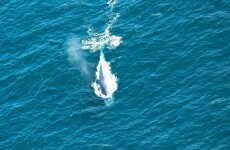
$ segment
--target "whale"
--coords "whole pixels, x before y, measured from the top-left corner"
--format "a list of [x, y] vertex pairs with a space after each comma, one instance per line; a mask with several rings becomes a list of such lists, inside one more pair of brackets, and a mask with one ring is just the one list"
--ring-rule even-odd
[[100, 97], [106, 101], [111, 102], [112, 102], [113, 97], [113, 93], [117, 90], [118, 86], [117, 83], [117, 79], [116, 77], [111, 71], [110, 63], [106, 61], [103, 53], [101, 49], [100, 57], [99, 55], [99, 61], [97, 66], [96, 77], [95, 81], [92, 84], [93, 89], [94, 87], [94, 93], [99, 97]]
[[107, 71], [108, 71], [108, 67], [109, 67], [105, 60], [103, 55], [100, 55], [100, 62], [98, 67], [99, 69], [99, 78], [98, 80], [102, 94], [106, 96], [107, 96], [109, 92], [109, 89], [110, 85], [108, 84], [111, 84], [110, 81], [109, 75]]

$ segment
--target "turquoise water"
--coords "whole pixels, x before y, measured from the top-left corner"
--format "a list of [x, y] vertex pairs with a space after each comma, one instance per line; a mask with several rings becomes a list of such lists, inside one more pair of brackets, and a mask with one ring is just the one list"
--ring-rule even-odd
[[[166, 0], [162, 1], [146, 0], [135, 0], [125, 1], [119, 0], [111, 6], [107, 4], [105, 0], [92, 1], [88, 0], [58, 0], [43, 1], [37, 0], [1, 0], [0, 5], [0, 133], [0, 149], [155, 149], [179, 149], [183, 150], [200, 149], [226, 150], [230, 148], [230, 42], [230, 1], [226, 0], [200, 1], [178, 1]], [[90, 39], [89, 29], [93, 29], [94, 33], [103, 33], [111, 23], [109, 32], [122, 40], [116, 47], [110, 48], [108, 44], [104, 47], [105, 60], [110, 63], [111, 71], [118, 79], [117, 83], [118, 87], [113, 94], [114, 100], [111, 106], [105, 105], [104, 100], [96, 95], [92, 84], [95, 80], [96, 69], [99, 59], [100, 51], [83, 50], [82, 40]], [[70, 53], [70, 47], [67, 42], [74, 38], [74, 53]]]

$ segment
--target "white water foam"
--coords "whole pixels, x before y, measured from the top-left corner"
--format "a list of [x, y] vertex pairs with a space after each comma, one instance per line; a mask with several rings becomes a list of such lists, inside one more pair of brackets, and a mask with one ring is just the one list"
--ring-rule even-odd
[[88, 33], [91, 37], [91, 38], [84, 40], [82, 40], [83, 47], [82, 48], [83, 50], [87, 50], [87, 49], [92, 51], [96, 51], [102, 49], [103, 47], [107, 47], [109, 49], [114, 49], [118, 46], [119, 46], [122, 41], [120, 36], [111, 35], [110, 31], [108, 30], [110, 29], [108, 26], [103, 33], [94, 33], [93, 29], [91, 27], [88, 31]]
[[114, 49], [119, 46], [122, 42], [122, 37], [113, 35], [110, 32], [110, 28], [111, 30], [112, 26], [115, 22], [119, 16], [118, 12], [116, 15], [114, 12], [113, 16], [114, 16], [112, 20], [110, 20], [108, 25], [104, 32], [102, 33], [95, 33], [93, 29], [94, 28], [89, 28], [87, 32], [89, 34], [90, 38], [83, 40], [82, 41], [83, 46], [82, 47], [83, 50], [87, 50], [96, 51], [101, 49], [105, 47], [107, 47], [109, 49]]
[[117, 0], [108, 0], [107, 3], [110, 7], [114, 7], [114, 6], [117, 2]]
[[[92, 83], [92, 86], [94, 89], [95, 94], [99, 97], [106, 99], [110, 99], [110, 101], [112, 100], [113, 94], [117, 89], [118, 87], [117, 82], [117, 78], [113, 73], [112, 75], [110, 64], [111, 63], [107, 62], [106, 61], [103, 54], [102, 55], [101, 53], [100, 58], [98, 65], [97, 64], [96, 78], [95, 82]], [[106, 94], [104, 94], [103, 90], [104, 90], [101, 84], [102, 80], [101, 82], [100, 76], [103, 76], [103, 81], [106, 85]]]

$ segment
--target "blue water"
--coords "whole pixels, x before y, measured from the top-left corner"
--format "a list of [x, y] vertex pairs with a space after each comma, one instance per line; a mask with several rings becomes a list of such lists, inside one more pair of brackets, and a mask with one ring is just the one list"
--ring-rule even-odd
[[[0, 0], [0, 7], [0, 149], [138, 149], [178, 149], [183, 150], [202, 149], [225, 150], [230, 149], [230, 10], [230, 0], [194, 1], [166, 0], [162, 1], [152, 0], [117, 0], [112, 9], [104, 0], [93, 1], [87, 0], [52, 0], [48, 1], [34, 0]], [[110, 107], [106, 106], [103, 99], [94, 94], [94, 90], [91, 85], [94, 81], [96, 69], [99, 59], [99, 51], [81, 50], [82, 45], [81, 41], [91, 37], [87, 32], [92, 27], [96, 33], [103, 33], [116, 12], [119, 16], [110, 29], [110, 34], [122, 37], [122, 43], [114, 49], [104, 48], [105, 59], [110, 63], [112, 72], [118, 79], [118, 88], [114, 93], [114, 102]], [[68, 42], [71, 37], [75, 37], [78, 50], [77, 60], [70, 61]]]

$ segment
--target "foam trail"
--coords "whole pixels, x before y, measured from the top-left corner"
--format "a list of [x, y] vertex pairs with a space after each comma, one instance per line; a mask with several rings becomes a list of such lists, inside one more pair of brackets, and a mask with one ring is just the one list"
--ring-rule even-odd
[[111, 25], [110, 23], [103, 33], [94, 33], [93, 29], [91, 27], [88, 31], [89, 36], [90, 34], [90, 38], [85, 40], [82, 40], [82, 44], [83, 44], [82, 48], [83, 50], [87, 50], [96, 51], [102, 49], [103, 47], [107, 47], [109, 49], [114, 49], [120, 45], [121, 42], [122, 44], [122, 38], [119, 36], [112, 35], [110, 32]]
[[115, 0], [111, 0], [107, 1], [107, 3], [110, 7], [111, 9], [109, 13], [109, 16], [110, 20], [108, 24], [107, 25], [106, 29], [101, 33], [95, 33], [93, 29], [94, 28], [89, 28], [87, 33], [89, 34], [90, 38], [83, 40], [82, 41], [83, 46], [82, 47], [83, 50], [87, 50], [96, 51], [101, 49], [105, 47], [109, 49], [114, 49], [119, 46], [122, 42], [122, 37], [120, 36], [112, 35], [110, 32], [110, 28], [111, 30], [112, 26], [116, 21], [119, 16], [119, 13], [113, 13], [113, 8], [117, 1]]
[[106, 2], [110, 7], [112, 10], [114, 6], [115, 5], [117, 4], [117, 0], [109, 0]]
[[109, 6], [113, 8], [114, 6], [117, 2], [117, 0], [108, 0], [107, 3]]
[[80, 43], [78, 38], [75, 36], [71, 36], [67, 41], [67, 48], [68, 58], [69, 62], [85, 76], [89, 77], [88, 64], [88, 63], [85, 59], [81, 51], [81, 43]]

